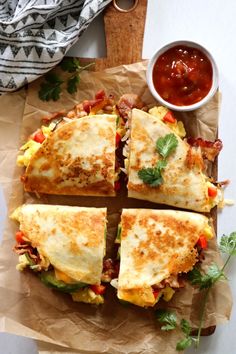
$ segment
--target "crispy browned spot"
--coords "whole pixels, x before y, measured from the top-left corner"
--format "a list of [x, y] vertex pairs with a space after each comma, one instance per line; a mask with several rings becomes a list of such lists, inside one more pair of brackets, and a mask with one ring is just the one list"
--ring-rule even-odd
[[[192, 269], [197, 260], [197, 252], [194, 247], [196, 243], [196, 239], [198, 236], [198, 229], [188, 221], [184, 221], [176, 220], [175, 218], [161, 215], [151, 214], [148, 218], [144, 217], [139, 219], [139, 224], [147, 233], [147, 240], [144, 241], [140, 241], [138, 248], [134, 248], [132, 254], [135, 266], [138, 269], [143, 267], [148, 262], [157, 260], [160, 261], [160, 253], [164, 259], [168, 255], [170, 250], [172, 251], [176, 249], [176, 255], [175, 252], [168, 266], [170, 274], [177, 274], [181, 272], [187, 272]], [[124, 223], [124, 216], [122, 222], [122, 234], [127, 234], [128, 230], [131, 230], [136, 220], [136, 216], [129, 216], [127, 221]], [[155, 231], [154, 228], [150, 223], [151, 222], [159, 224], [167, 230], [164, 233], [159, 230]], [[184, 245], [189, 251], [188, 255], [181, 258], [181, 250]], [[132, 224], [128, 221], [132, 219]], [[176, 235], [181, 235], [180, 237], [176, 237]]]
[[107, 181], [101, 181], [87, 185], [88, 186], [78, 187], [76, 184], [72, 186], [62, 186], [58, 184], [64, 181], [61, 177], [57, 177], [50, 181], [47, 177], [40, 177], [28, 176], [27, 180], [25, 184], [25, 191], [30, 192], [36, 192], [48, 194], [81, 195], [88, 195], [90, 194], [95, 195], [114, 196], [115, 194], [114, 188], [113, 184], [112, 184]]
[[122, 238], [125, 238], [127, 236], [128, 232], [128, 231], [132, 229], [134, 224], [136, 220], [136, 216], [134, 215], [123, 215], [122, 213], [121, 220], [122, 234]]
[[59, 131], [58, 132], [58, 136], [60, 140], [66, 140], [70, 139], [73, 133], [73, 131], [72, 127], [67, 127], [67, 129], [63, 129]]

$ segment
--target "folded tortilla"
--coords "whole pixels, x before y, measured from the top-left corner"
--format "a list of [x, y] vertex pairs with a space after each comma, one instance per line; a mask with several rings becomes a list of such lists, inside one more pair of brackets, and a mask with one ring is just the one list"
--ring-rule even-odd
[[23, 180], [25, 191], [50, 194], [79, 195], [106, 196], [115, 196], [114, 186], [115, 176], [116, 122], [117, 116], [113, 115], [101, 114], [103, 115], [88, 116], [73, 120], [59, 127], [48, 136], [43, 142], [39, 148], [31, 157], [22, 180]]
[[[157, 301], [154, 295], [153, 287], [158, 286], [166, 279], [177, 276], [182, 273], [186, 273], [190, 271], [198, 260], [198, 251], [196, 247], [199, 237], [204, 235], [207, 238], [212, 238], [214, 233], [212, 228], [209, 224], [208, 218], [200, 214], [182, 211], [166, 210], [136, 209], [123, 209], [121, 218], [120, 249], [120, 268], [118, 282], [118, 298], [143, 307], [148, 306], [154, 306]], [[164, 285], [160, 289], [160, 295], [165, 294]]]
[[57, 274], [62, 274], [73, 282], [80, 282], [88, 284], [100, 284], [103, 265], [103, 259], [105, 251], [106, 210], [106, 208], [91, 208], [51, 205], [24, 205], [16, 209], [11, 216], [12, 219], [17, 220], [20, 224], [20, 231], [24, 233], [25, 238], [30, 245], [37, 250], [41, 260], [47, 260], [51, 267], [59, 273]]
[[[181, 208], [202, 212], [209, 212], [214, 206], [218, 204], [222, 197], [220, 189], [218, 187], [216, 197], [212, 198], [208, 196], [208, 188], [210, 184], [209, 178], [204, 173], [201, 164], [196, 164], [188, 165], [189, 153], [191, 148], [188, 143], [180, 138], [170, 127], [157, 117], [151, 115], [137, 109], [133, 109], [131, 123], [131, 135], [129, 147], [129, 159], [127, 171], [129, 180], [128, 183], [128, 197], [147, 200], [157, 203], [165, 204]], [[177, 148], [168, 158], [167, 164], [166, 168], [162, 171], [163, 182], [160, 186], [153, 187], [145, 183], [139, 178], [138, 173], [142, 168], [147, 168], [154, 167], [161, 158], [155, 148], [157, 139], [171, 133], [174, 134], [178, 142]]]

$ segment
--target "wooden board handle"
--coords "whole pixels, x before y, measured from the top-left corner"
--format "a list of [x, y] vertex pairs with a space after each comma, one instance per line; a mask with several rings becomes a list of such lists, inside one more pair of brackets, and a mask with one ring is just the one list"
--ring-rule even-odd
[[111, 3], [105, 11], [104, 18], [107, 53], [107, 58], [97, 59], [96, 60], [95, 70], [102, 70], [109, 67], [112, 67], [124, 64], [130, 64], [142, 60], [142, 54], [143, 40], [145, 24], [147, 4], [147, 0], [139, 0], [135, 9], [129, 12], [119, 12]]

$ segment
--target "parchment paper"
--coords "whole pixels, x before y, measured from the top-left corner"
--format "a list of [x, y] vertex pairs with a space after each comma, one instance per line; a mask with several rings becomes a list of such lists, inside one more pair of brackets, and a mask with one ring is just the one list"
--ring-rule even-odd
[[[121, 305], [115, 295], [115, 291], [110, 287], [107, 292], [105, 304], [97, 308], [87, 304], [74, 303], [70, 297], [47, 288], [30, 272], [19, 273], [15, 268], [18, 258], [12, 251], [17, 224], [7, 220], [4, 234], [4, 238], [0, 251], [0, 295], [4, 301], [0, 301], [0, 330], [40, 340], [39, 350], [43, 353], [87, 353], [132, 354], [145, 353], [149, 354], [160, 353], [170, 354], [175, 352], [175, 345], [181, 334], [176, 331], [167, 333], [161, 332], [155, 318], [153, 309], [142, 309], [132, 305], [128, 306]], [[73, 97], [64, 91], [60, 101], [46, 103], [37, 99], [40, 80], [30, 85], [26, 98], [24, 91], [0, 97], [1, 108], [0, 119], [0, 180], [10, 212], [23, 203], [43, 203], [86, 206], [108, 206], [108, 256], [113, 254], [113, 242], [122, 207], [167, 208], [151, 203], [127, 198], [125, 188], [116, 198], [45, 196], [39, 199], [24, 192], [19, 178], [23, 170], [15, 166], [18, 148], [37, 127], [41, 126], [40, 120], [49, 113], [64, 109], [68, 110], [80, 100], [93, 98], [98, 89], [104, 89], [108, 94], [113, 93], [117, 98], [122, 94], [132, 92], [140, 95], [144, 102], [150, 106], [157, 104], [150, 94], [145, 82], [146, 62], [109, 69], [103, 72], [82, 72], [78, 94]], [[218, 122], [219, 97], [217, 95], [203, 108], [194, 112], [176, 115], [184, 121], [188, 135], [198, 136], [211, 140], [216, 138]], [[232, 304], [231, 293], [227, 282], [220, 282], [212, 289], [207, 308], [207, 314], [204, 327], [214, 326], [229, 320]], [[187, 287], [177, 292], [168, 307], [177, 311], [180, 316], [191, 321], [193, 326], [198, 326], [199, 304], [201, 295], [188, 284]], [[221, 259], [216, 248], [216, 239], [209, 243], [204, 264], [205, 269], [213, 260], [221, 265]], [[160, 302], [160, 307], [166, 306], [165, 302]], [[48, 343], [56, 345], [51, 348]]]

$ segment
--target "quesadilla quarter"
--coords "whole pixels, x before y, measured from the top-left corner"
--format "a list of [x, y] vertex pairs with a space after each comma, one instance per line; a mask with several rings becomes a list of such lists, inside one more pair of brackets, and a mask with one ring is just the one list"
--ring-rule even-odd
[[184, 274], [190, 271], [193, 267], [200, 259], [200, 254], [203, 249], [207, 247], [207, 240], [213, 237], [214, 232], [212, 228], [209, 224], [208, 218], [200, 214], [188, 212], [169, 210], [129, 209], [123, 209], [121, 217], [117, 242], [120, 242], [120, 268], [118, 280], [118, 298], [142, 307], [154, 306], [162, 296], [167, 302], [171, 299], [176, 289], [184, 286]]
[[[22, 179], [24, 184], [25, 191], [30, 192], [53, 194], [78, 195], [114, 196], [115, 192], [114, 187], [116, 175], [115, 171], [116, 129], [116, 123], [117, 115], [103, 115], [87, 116], [72, 120], [67, 122], [48, 134], [41, 144], [31, 140], [26, 144], [36, 146], [36, 151], [31, 155], [26, 167], [25, 173]], [[26, 158], [30, 147], [26, 148]], [[20, 156], [20, 161], [25, 158], [25, 156]]]
[[52, 288], [71, 294], [74, 300], [90, 303], [103, 303], [103, 299], [102, 295], [105, 289], [101, 282], [103, 267], [103, 259], [105, 252], [106, 222], [106, 208], [92, 208], [76, 207], [53, 205], [24, 205], [16, 209], [10, 217], [19, 222], [19, 230], [16, 234], [16, 239], [17, 243], [14, 249], [19, 256], [18, 270], [31, 269], [38, 275], [42, 282]]
[[164, 109], [164, 118], [167, 114], [164, 107], [158, 107], [156, 116], [152, 115], [137, 109], [132, 110], [130, 139], [128, 145], [128, 154], [126, 146], [126, 168], [128, 176], [128, 196], [132, 198], [143, 199], [158, 203], [165, 204], [181, 208], [202, 212], [208, 212], [222, 200], [222, 193], [219, 187], [213, 184], [206, 174], [205, 169], [202, 152], [200, 147], [190, 146], [187, 141], [182, 139], [185, 133], [182, 121], [179, 125], [173, 117], [172, 124], [169, 115], [167, 121], [159, 118], [163, 115], [162, 109]]

